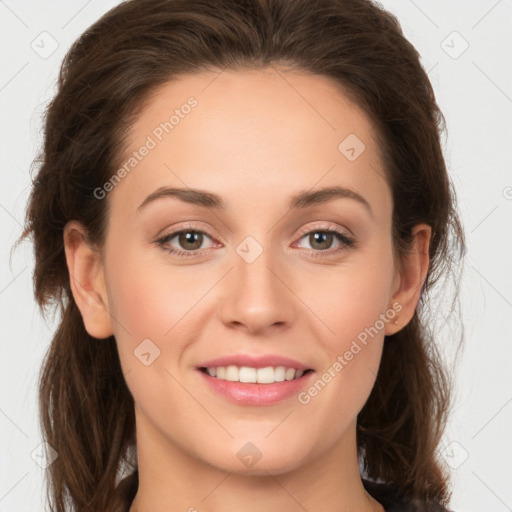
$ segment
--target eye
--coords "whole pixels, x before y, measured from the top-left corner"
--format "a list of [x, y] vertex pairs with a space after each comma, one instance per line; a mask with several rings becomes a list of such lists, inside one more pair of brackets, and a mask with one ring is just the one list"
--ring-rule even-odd
[[[303, 232], [299, 241], [305, 239], [310, 244], [311, 248], [306, 248], [311, 256], [318, 257], [326, 257], [331, 256], [352, 247], [356, 246], [356, 242], [350, 234], [339, 229], [321, 225], [312, 227], [307, 231]], [[203, 230], [190, 226], [185, 227], [167, 234], [156, 240], [155, 243], [167, 252], [181, 258], [193, 257], [198, 255], [207, 250], [203, 245], [207, 239], [213, 240], [213, 237]], [[338, 245], [332, 249], [333, 244]]]
[[[300, 240], [305, 239], [310, 246], [312, 251], [314, 251], [312, 255], [316, 257], [321, 257], [331, 255], [347, 249], [356, 245], [355, 241], [351, 235], [336, 228], [330, 228], [323, 226], [316, 226], [312, 231], [311, 229], [301, 236]], [[338, 244], [336, 248], [331, 248], [333, 244]]]
[[[165, 235], [157, 240], [156, 243], [169, 253], [174, 254], [180, 257], [186, 257], [195, 256], [204, 249], [203, 244], [206, 238], [212, 239], [206, 232], [201, 230], [188, 227]], [[172, 239], [176, 239], [176, 244], [178, 244], [178, 249], [171, 244]]]

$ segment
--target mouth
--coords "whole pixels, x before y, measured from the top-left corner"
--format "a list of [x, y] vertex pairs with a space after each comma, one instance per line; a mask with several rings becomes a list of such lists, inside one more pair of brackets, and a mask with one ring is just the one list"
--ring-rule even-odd
[[240, 406], [267, 406], [288, 400], [299, 394], [301, 390], [310, 385], [314, 378], [315, 370], [306, 363], [281, 354], [259, 354], [238, 353], [223, 356], [199, 363], [195, 368], [203, 383], [217, 396], [226, 399], [230, 402]]
[[256, 368], [230, 365], [226, 367], [216, 366], [204, 366], [196, 368], [197, 374], [201, 376], [204, 383], [214, 394], [238, 406], [269, 406], [292, 399], [298, 395], [305, 387], [310, 386], [314, 377], [315, 371], [311, 369], [297, 369], [289, 367], [268, 367]]
[[197, 368], [205, 374], [216, 379], [231, 382], [251, 384], [272, 384], [289, 381], [297, 380], [314, 371], [311, 369], [298, 369], [290, 367], [280, 366], [270, 366], [259, 368], [244, 366], [228, 365], [230, 366], [204, 367]]

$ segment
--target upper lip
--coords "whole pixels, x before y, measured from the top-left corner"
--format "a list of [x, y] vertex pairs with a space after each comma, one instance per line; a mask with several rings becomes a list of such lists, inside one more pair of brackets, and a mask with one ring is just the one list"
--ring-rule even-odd
[[222, 357], [206, 361], [197, 366], [200, 368], [225, 367], [232, 365], [240, 367], [250, 367], [255, 368], [276, 367], [283, 366], [287, 368], [292, 368], [305, 371], [312, 368], [291, 358], [279, 355], [271, 355], [273, 354], [256, 356], [247, 354], [236, 354]]

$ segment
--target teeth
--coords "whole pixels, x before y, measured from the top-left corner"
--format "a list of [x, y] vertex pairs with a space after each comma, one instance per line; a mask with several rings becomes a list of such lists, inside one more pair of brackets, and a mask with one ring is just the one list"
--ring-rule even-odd
[[210, 376], [233, 382], [252, 383], [268, 384], [278, 382], [288, 381], [299, 378], [303, 375], [304, 371], [291, 368], [287, 368], [283, 366], [275, 367], [256, 368], [246, 367], [239, 367], [232, 365], [225, 367], [210, 367], [205, 370]]

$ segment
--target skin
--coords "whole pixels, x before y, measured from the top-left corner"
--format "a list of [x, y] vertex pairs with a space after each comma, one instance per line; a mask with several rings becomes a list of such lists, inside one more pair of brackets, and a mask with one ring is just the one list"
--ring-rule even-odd
[[[156, 127], [193, 95], [199, 103], [107, 196], [110, 208], [105, 245], [99, 249], [87, 243], [83, 226], [73, 220], [66, 226], [64, 238], [73, 293], [89, 333], [99, 339], [115, 335], [126, 381], [135, 401], [140, 486], [131, 511], [207, 511], [383, 511], [383, 507], [364, 490], [359, 472], [356, 445], [356, 418], [372, 390], [380, 362], [384, 338], [405, 326], [413, 315], [428, 268], [429, 225], [421, 224], [414, 229], [414, 243], [400, 270], [394, 259], [391, 232], [392, 200], [370, 119], [327, 78], [289, 70], [271, 69], [207, 72], [179, 78], [159, 89], [146, 105], [126, 140], [126, 156], [141, 146]], [[269, 406], [243, 406], [229, 402], [207, 387], [195, 367], [203, 361], [232, 353], [277, 354], [291, 357], [316, 370], [315, 381], [346, 351], [361, 332], [397, 303], [401, 306], [398, 325], [391, 321], [305, 406], [295, 396]], [[165, 197], [137, 209], [147, 196], [162, 186], [199, 188], [222, 196], [227, 209], [218, 211]], [[297, 192], [338, 185], [356, 191], [369, 203], [372, 213], [356, 200], [343, 198], [293, 211], [288, 209], [289, 198]], [[155, 239], [188, 226], [205, 231], [199, 255], [183, 258], [168, 253]], [[335, 252], [342, 244], [334, 237], [321, 245], [310, 234], [335, 228], [352, 235], [358, 245]], [[365, 150], [352, 162], [337, 147], [351, 133], [365, 143]], [[133, 353], [143, 339], [150, 339], [161, 352], [147, 367]], [[263, 252], [250, 264], [235, 251], [247, 236], [254, 237]], [[247, 468], [236, 455], [250, 441], [263, 455], [255, 465]], [[195, 249], [175, 237], [166, 245], [183, 251]]]

